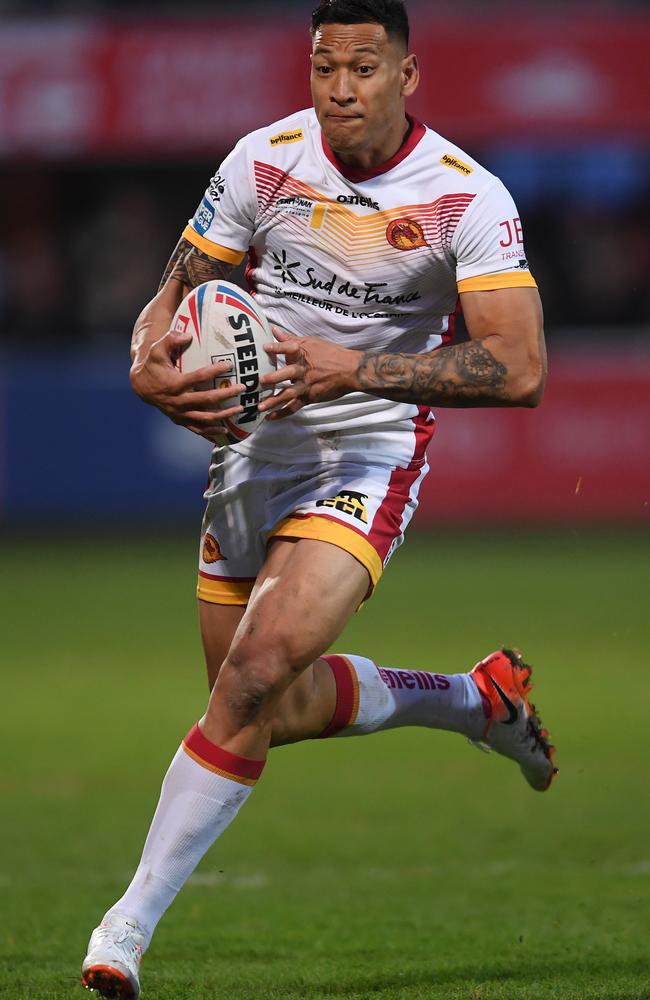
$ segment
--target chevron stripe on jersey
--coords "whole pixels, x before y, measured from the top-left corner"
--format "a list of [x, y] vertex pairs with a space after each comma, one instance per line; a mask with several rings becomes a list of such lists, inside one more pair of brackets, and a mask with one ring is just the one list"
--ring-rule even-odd
[[312, 202], [315, 207], [310, 218], [288, 214], [283, 215], [281, 224], [331, 252], [342, 252], [346, 261], [373, 264], [380, 260], [393, 260], [403, 252], [390, 243], [387, 234], [390, 223], [403, 219], [413, 220], [422, 227], [425, 243], [413, 249], [411, 253], [430, 253], [432, 249], [450, 254], [452, 239], [463, 214], [476, 196], [470, 193], [452, 193], [443, 195], [431, 203], [402, 205], [366, 216], [359, 216], [350, 208], [270, 164], [256, 161], [254, 165], [256, 185], [262, 219], [269, 219], [281, 199], [295, 197]]
[[[410, 134], [394, 157], [374, 172], [348, 169], [327, 146], [312, 108], [245, 136], [221, 165], [184, 234], [201, 250], [220, 260], [235, 261], [248, 252], [247, 276], [258, 303], [272, 324], [299, 335], [320, 337], [353, 349], [417, 353], [432, 351], [448, 341], [461, 287], [475, 291], [534, 284], [526, 261], [517, 209], [502, 183], [457, 146], [412, 119]], [[333, 401], [309, 406], [283, 421], [263, 423], [253, 436], [236, 449], [274, 463], [346, 460], [346, 456], [364, 454], [369, 461], [409, 466], [417, 445], [413, 422], [419, 408], [357, 393]], [[300, 142], [273, 143], [278, 134], [301, 134]]]

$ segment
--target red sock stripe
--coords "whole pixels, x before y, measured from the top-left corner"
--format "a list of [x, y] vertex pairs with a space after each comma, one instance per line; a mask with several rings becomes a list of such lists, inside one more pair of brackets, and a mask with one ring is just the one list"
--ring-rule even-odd
[[319, 738], [326, 738], [334, 735], [349, 726], [357, 717], [359, 705], [359, 692], [358, 679], [353, 666], [346, 657], [335, 655], [331, 655], [322, 657], [329, 665], [333, 673], [336, 685], [337, 695], [335, 712], [329, 724]]
[[184, 749], [197, 763], [223, 776], [244, 784], [254, 784], [259, 778], [265, 765], [266, 760], [257, 760], [241, 757], [223, 749], [212, 743], [204, 736], [197, 723], [187, 735], [184, 740]]

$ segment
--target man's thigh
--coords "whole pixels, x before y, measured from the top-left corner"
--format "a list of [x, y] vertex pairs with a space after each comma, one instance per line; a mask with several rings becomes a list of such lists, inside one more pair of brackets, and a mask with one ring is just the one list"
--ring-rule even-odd
[[246, 603], [236, 604], [221, 604], [199, 599], [199, 618], [201, 635], [205, 656], [209, 687], [212, 691], [221, 667], [227, 655], [238, 627], [246, 610], [247, 605], [257, 592], [268, 573], [278, 574], [282, 566], [290, 556], [294, 548], [293, 543], [278, 540], [270, 543], [268, 556], [251, 592], [251, 598], [246, 598]]
[[219, 671], [231, 645], [233, 638], [245, 611], [245, 606], [222, 605], [199, 600], [199, 620], [210, 692], [216, 681]]
[[[369, 596], [404, 532], [417, 503], [417, 489], [426, 471], [426, 463], [414, 463], [402, 469], [346, 461], [285, 467], [262, 462], [226, 450], [215, 456], [202, 535], [199, 579], [200, 617], [211, 689], [247, 606], [289, 560], [301, 561], [294, 553], [308, 551], [304, 544], [296, 551], [296, 542], [316, 541], [325, 544], [324, 552], [338, 548], [355, 559], [370, 577], [365, 597]], [[324, 612], [340, 590], [341, 578], [334, 578], [326, 599], [322, 580], [318, 600]]]
[[369, 590], [369, 572], [354, 556], [334, 544], [308, 539], [294, 540], [279, 540], [273, 543], [214, 686], [203, 726], [207, 738], [233, 753], [254, 757], [265, 753], [271, 740], [274, 720], [282, 700], [308, 667], [323, 654], [338, 636]]
[[236, 641], [241, 635], [262, 633], [271, 638], [278, 635], [290, 648], [290, 659], [297, 669], [302, 669], [326, 651], [364, 600], [370, 585], [369, 571], [353, 554], [335, 544], [307, 538], [288, 539], [276, 538], [271, 540], [267, 557], [258, 577], [248, 606], [236, 634]]
[[[324, 730], [331, 718], [336, 701], [336, 687], [330, 668], [323, 660], [317, 661], [297, 676], [280, 701], [273, 723], [272, 744], [279, 745], [304, 739], [318, 734]], [[219, 605], [199, 601], [199, 611], [202, 637], [205, 653], [210, 691], [212, 691], [235, 634], [245, 612], [245, 607]], [[269, 555], [258, 581], [258, 589], [269, 578], [278, 576], [286, 563], [296, 551], [296, 543], [278, 539], [270, 542]]]

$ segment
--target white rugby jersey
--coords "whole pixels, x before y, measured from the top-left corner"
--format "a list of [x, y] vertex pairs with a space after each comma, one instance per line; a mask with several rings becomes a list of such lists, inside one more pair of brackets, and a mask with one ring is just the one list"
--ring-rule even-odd
[[[247, 279], [269, 321], [296, 335], [318, 336], [353, 349], [416, 353], [428, 352], [450, 340], [460, 292], [535, 285], [525, 257], [522, 229], [516, 206], [502, 183], [463, 151], [415, 119], [401, 148], [391, 160], [370, 171], [345, 166], [328, 146], [313, 109], [304, 110], [243, 137], [215, 174], [183, 237], [213, 258], [238, 265], [248, 253]], [[237, 451], [275, 462], [354, 459], [404, 465], [418, 458], [423, 440], [430, 438], [434, 424], [429, 408], [384, 400], [355, 392], [332, 402], [313, 404], [282, 421], [263, 423], [249, 441], [234, 446]]]

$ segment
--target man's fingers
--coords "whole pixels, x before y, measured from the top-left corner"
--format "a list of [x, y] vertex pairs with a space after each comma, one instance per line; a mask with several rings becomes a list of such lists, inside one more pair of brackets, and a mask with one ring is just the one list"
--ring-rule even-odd
[[178, 331], [171, 330], [158, 343], [164, 345], [167, 349], [179, 354], [183, 353], [190, 345], [192, 341], [192, 333], [182, 333]]
[[268, 414], [277, 410], [291, 402], [302, 395], [306, 388], [303, 382], [296, 382], [273, 396], [268, 398], [259, 404], [258, 409], [262, 412]]
[[279, 420], [297, 412], [304, 407], [305, 403], [302, 399], [296, 398], [279, 410], [275, 410], [269, 413], [266, 418], [268, 420]]
[[294, 364], [282, 368], [272, 373], [266, 374], [261, 377], [260, 381], [263, 386], [275, 386], [283, 382], [294, 382], [298, 380], [303, 380], [305, 374], [304, 365]]
[[293, 339], [284, 341], [280, 343], [268, 342], [264, 344], [264, 348], [267, 353], [274, 356], [280, 355], [284, 355], [293, 357], [299, 355], [301, 348], [301, 340]]
[[201, 391], [189, 392], [175, 398], [173, 405], [181, 409], [206, 410], [215, 411], [227, 404], [231, 406], [236, 405], [234, 401], [239, 394], [245, 391], [245, 387], [241, 383], [219, 389], [213, 389]]
[[217, 427], [217, 428], [206, 430], [194, 425], [189, 425], [185, 428], [212, 444], [227, 444], [228, 442], [226, 429]]
[[295, 336], [276, 326], [271, 327], [273, 333], [275, 337], [278, 341], [288, 341], [294, 339], [296, 339]]
[[185, 424], [193, 423], [202, 426], [211, 426], [219, 423], [224, 420], [238, 415], [243, 412], [243, 407], [239, 405], [215, 411], [195, 410], [187, 410], [181, 414], [175, 413], [175, 419]]
[[192, 388], [196, 386], [200, 388], [217, 380], [227, 377], [228, 373], [232, 371], [232, 363], [228, 361], [220, 361], [215, 364], [201, 368], [191, 372], [182, 374], [178, 381], [179, 391], [184, 391]]

